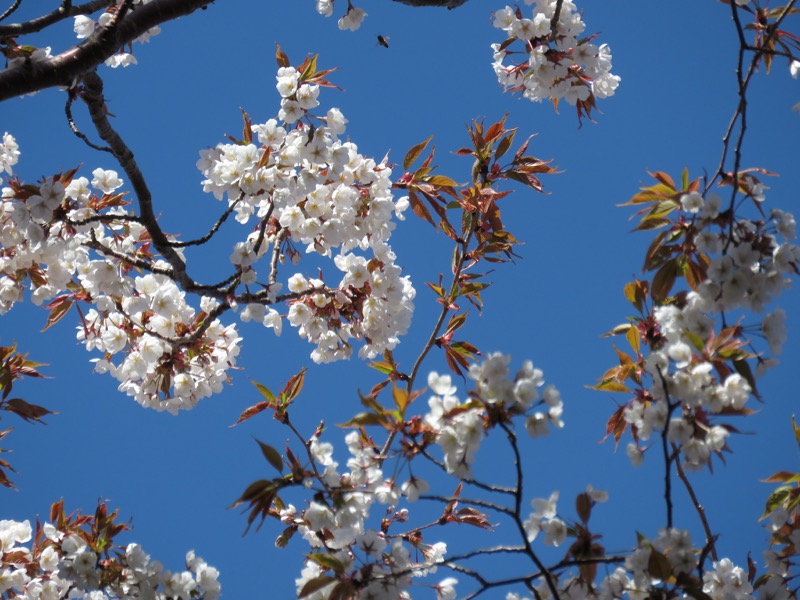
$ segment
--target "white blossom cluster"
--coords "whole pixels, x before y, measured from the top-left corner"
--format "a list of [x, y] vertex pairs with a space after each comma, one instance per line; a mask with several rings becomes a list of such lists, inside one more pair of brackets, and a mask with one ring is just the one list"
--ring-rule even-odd
[[[324, 117], [316, 117], [311, 127], [309, 111], [318, 106], [319, 86], [301, 81], [301, 73], [292, 67], [281, 67], [277, 76], [277, 88], [282, 98], [278, 118], [251, 127], [260, 144], [222, 144], [202, 152], [198, 167], [206, 178], [203, 187], [220, 199], [226, 196], [240, 223], [245, 224], [254, 216], [268, 224], [263, 235], [259, 230], [234, 247], [230, 260], [242, 273], [244, 283], [257, 282], [256, 261], [279, 250], [284, 238], [305, 246], [306, 253], [331, 257], [341, 276], [335, 285], [298, 273], [288, 279], [288, 290], [295, 295], [286, 320], [317, 348], [311, 353], [315, 362], [327, 362], [351, 356], [351, 339], [365, 340], [359, 355], [371, 358], [395, 346], [411, 322], [415, 292], [408, 277], [403, 277], [388, 242], [395, 225], [391, 215], [401, 218], [409, 199], [393, 200], [390, 167], [360, 154], [355, 143], [341, 140], [347, 121], [339, 110], [332, 107]], [[277, 313], [260, 305], [250, 305], [242, 318], [262, 321], [267, 327], [275, 327]], [[281, 284], [268, 286], [273, 294]]]
[[191, 551], [186, 554], [186, 571], [176, 572], [167, 571], [158, 561], [151, 561], [138, 544], [130, 544], [117, 557], [112, 568], [93, 551], [82, 537], [74, 533], [66, 534], [47, 522], [42, 528], [46, 540], [34, 555], [29, 547], [22, 545], [32, 541], [32, 529], [29, 521], [1, 520], [0, 525], [0, 597], [24, 600], [115, 600], [149, 599], [154, 600], [189, 600], [199, 596], [206, 600], [215, 600], [221, 596], [221, 586], [218, 579], [220, 573]]
[[[339, 581], [348, 580], [359, 590], [359, 598], [386, 599], [406, 598], [412, 577], [422, 577], [435, 572], [439, 563], [443, 562], [447, 547], [443, 542], [422, 545], [421, 560], [414, 560], [407, 543], [387, 536], [385, 531], [370, 528], [367, 523], [371, 507], [376, 503], [389, 506], [386, 513], [390, 522], [402, 523], [408, 521], [408, 509], [395, 509], [403, 494], [410, 501], [417, 500], [420, 491], [427, 491], [427, 483], [413, 478], [400, 487], [384, 475], [377, 451], [354, 430], [345, 439], [350, 457], [347, 462], [347, 472], [339, 473], [339, 463], [333, 459], [333, 446], [316, 438], [312, 440], [310, 448], [328, 493], [335, 501], [318, 500], [320, 494], [301, 511], [290, 504], [280, 512], [283, 523], [293, 526], [314, 551], [326, 553], [340, 565]], [[308, 558], [296, 584], [298, 595], [307, 583], [323, 575], [327, 569], [318, 562]], [[304, 597], [313, 600], [327, 599], [336, 586], [332, 583]], [[451, 581], [444, 587], [453, 587]]]
[[[625, 560], [624, 567], [619, 567], [605, 577], [591, 589], [583, 578], [571, 576], [557, 583], [559, 597], [571, 600], [584, 600], [590, 598], [601, 600], [625, 599], [632, 600], [643, 600], [654, 597], [683, 597], [683, 589], [665, 590], [666, 585], [674, 585], [675, 579], [690, 587], [697, 568], [697, 557], [700, 551], [694, 547], [688, 531], [673, 528], [661, 530], [655, 539], [640, 538], [637, 549]], [[747, 570], [735, 565], [728, 557], [712, 562], [713, 570], [706, 570], [696, 586], [713, 600], [750, 600], [758, 597], [779, 600], [789, 600], [793, 595], [788, 589], [786, 580], [771, 570], [768, 579], [755, 591], [748, 579]], [[548, 600], [553, 597], [547, 583], [542, 579], [534, 585], [539, 600]], [[509, 592], [504, 600], [531, 600], [515, 592]], [[652, 559], [653, 552], [660, 554], [666, 562]], [[654, 568], [660, 569], [658, 573], [650, 572]]]
[[[689, 218], [696, 215], [699, 232], [695, 239], [697, 250], [713, 257], [707, 271], [707, 280], [702, 283], [698, 291], [716, 310], [746, 309], [761, 312], [789, 283], [787, 276], [797, 273], [800, 262], [800, 248], [791, 242], [796, 236], [796, 222], [793, 214], [776, 209], [772, 210], [767, 222], [744, 219], [736, 220], [732, 227], [718, 226], [715, 232], [709, 224], [721, 213], [722, 198], [711, 192], [705, 197], [695, 191], [681, 197], [681, 205]], [[752, 181], [749, 194], [757, 203], [763, 203], [765, 199], [763, 185]]]
[[[545, 384], [542, 371], [533, 367], [532, 361], [526, 361], [513, 379], [509, 379], [510, 356], [494, 352], [481, 363], [472, 365], [468, 376], [477, 383], [474, 398], [479, 401], [464, 405], [455, 395], [456, 391], [449, 375], [428, 374], [428, 386], [435, 395], [429, 399], [429, 411], [424, 417], [424, 422], [437, 433], [436, 442], [444, 451], [444, 463], [448, 472], [462, 478], [472, 477], [471, 466], [484, 435], [486, 410], [485, 405], [502, 403], [508, 409], [519, 414], [526, 413], [525, 428], [533, 438], [549, 434], [548, 425], [558, 428], [564, 427], [561, 418], [563, 406], [559, 392], [552, 384], [544, 388], [540, 394], [539, 389]], [[544, 406], [544, 411], [530, 411], [536, 406]]]
[[[579, 38], [585, 29], [585, 25], [573, 2], [568, 0], [562, 2], [557, 24], [552, 26], [558, 0], [525, 0], [526, 5], [534, 4], [531, 18], [523, 17], [520, 10], [507, 6], [494, 14], [493, 26], [506, 32], [509, 38], [501, 44], [493, 44], [493, 67], [500, 84], [506, 88], [521, 92], [523, 97], [536, 102], [548, 99], [555, 101], [563, 99], [573, 105], [579, 102], [587, 102], [592, 106], [595, 98], [605, 98], [613, 95], [621, 79], [610, 72], [612, 65], [610, 48], [605, 44], [598, 46], [586, 38]], [[522, 50], [511, 50], [512, 46], [517, 40], [524, 46]]]
[[[648, 440], [653, 432], [668, 428], [668, 439], [679, 447], [687, 468], [694, 469], [707, 465], [713, 453], [720, 453], [725, 446], [730, 431], [722, 426], [698, 422], [698, 413], [716, 415], [730, 409], [742, 410], [753, 392], [746, 378], [737, 372], [721, 376], [713, 364], [699, 356], [696, 340], [707, 341], [713, 332], [715, 323], [710, 315], [736, 309], [762, 312], [790, 282], [788, 275], [797, 273], [800, 262], [800, 248], [788, 241], [796, 236], [795, 218], [789, 213], [773, 209], [769, 223], [739, 219], [732, 225], [721, 225], [718, 232], [712, 231], [712, 222], [719, 215], [721, 200], [715, 193], [703, 198], [697, 191], [681, 196], [680, 203], [688, 218], [695, 217], [699, 231], [693, 240], [696, 248], [710, 259], [706, 280], [686, 296], [685, 306], [665, 305], [655, 309], [654, 316], [664, 340], [662, 347], [650, 352], [645, 369], [654, 381], [649, 390], [653, 400], [648, 403], [635, 402], [624, 413], [625, 421], [636, 427], [639, 439]], [[773, 355], [779, 353], [786, 338], [785, 314], [779, 307], [761, 319], [760, 333], [766, 340]], [[643, 459], [641, 449], [632, 442], [628, 447], [628, 454], [635, 465]], [[670, 402], [680, 404], [680, 413], [668, 420]], [[751, 192], [763, 202], [763, 191], [756, 183]], [[760, 359], [760, 366], [770, 364], [775, 359]]]
[[[389, 535], [389, 528], [409, 521], [409, 510], [397, 507], [403, 499], [413, 503], [429, 491], [429, 483], [412, 474], [402, 483], [385, 475], [382, 468], [382, 458], [373, 443], [355, 430], [345, 437], [349, 455], [346, 472], [341, 473], [331, 444], [314, 437], [308, 447], [325, 494], [319, 492], [303, 511], [290, 504], [280, 511], [280, 519], [299, 533], [315, 552], [328, 554], [325, 560], [308, 559], [296, 584], [298, 593], [330, 573], [332, 563], [336, 565], [336, 578], [307, 596], [315, 600], [327, 599], [343, 581], [358, 589], [358, 598], [383, 599], [410, 598], [411, 579], [435, 573], [438, 564], [443, 562], [447, 547], [443, 542], [413, 543], [398, 535]], [[558, 392], [551, 385], [539, 392], [544, 384], [542, 373], [527, 361], [514, 379], [509, 379], [509, 357], [494, 353], [470, 371], [470, 378], [476, 382], [473, 403], [479, 398], [482, 408], [468, 408], [457, 401], [450, 376], [430, 372], [427, 383], [436, 395], [429, 400], [430, 412], [423, 417], [424, 424], [436, 434], [436, 441], [445, 451], [445, 465], [448, 471], [462, 477], [471, 474], [470, 464], [484, 431], [485, 405], [500, 405], [511, 415], [526, 415], [533, 436], [541, 435], [547, 431], [541, 423], [545, 420], [560, 428], [562, 407]], [[557, 492], [549, 500], [535, 499], [532, 503], [534, 510], [525, 526], [532, 541], [540, 530], [545, 532], [545, 544], [559, 545], [567, 533], [566, 525], [556, 515]], [[447, 577], [434, 587], [440, 600], [455, 598], [456, 579]], [[380, 529], [370, 528], [367, 521], [372, 507], [375, 503], [388, 506], [384, 512]], [[548, 413], [529, 413], [537, 405], [544, 405]], [[604, 501], [604, 492], [593, 492], [592, 501]], [[411, 548], [423, 559], [412, 560]]]
[[[347, 121], [338, 109], [330, 109], [314, 128], [306, 111], [317, 106], [318, 86], [300, 82], [300, 73], [289, 66], [279, 70], [277, 87], [282, 97], [279, 118], [251, 128], [261, 144], [223, 144], [201, 153], [200, 167], [206, 177], [204, 188], [221, 200], [226, 195], [240, 223], [245, 224], [254, 216], [262, 221], [256, 232], [234, 246], [231, 258], [240, 284], [267, 289], [241, 309], [240, 319], [260, 321], [280, 335], [284, 318], [315, 346], [311, 357], [318, 363], [350, 357], [353, 340], [363, 340], [359, 355], [370, 358], [395, 346], [411, 322], [415, 290], [395, 262], [396, 257], [388, 243], [395, 222], [409, 204], [407, 198], [393, 200], [389, 167], [359, 154], [355, 144], [340, 139]], [[91, 181], [74, 173], [46, 178], [36, 187], [13, 182], [2, 190], [0, 217], [0, 313], [5, 313], [23, 297], [23, 287], [28, 279], [34, 304], [83, 301], [94, 305], [82, 316], [77, 338], [88, 348], [102, 353], [95, 370], [109, 373], [120, 381], [120, 388], [144, 406], [174, 413], [195, 406], [198, 400], [220, 391], [230, 369], [235, 366], [241, 343], [234, 325], [226, 326], [210, 316], [220, 301], [202, 297], [199, 312], [187, 302], [186, 295], [174, 281], [171, 265], [150, 254], [151, 239], [143, 223], [128, 211], [117, 172], [97, 168]], [[335, 285], [298, 273], [287, 279], [288, 315], [271, 308], [282, 285], [277, 279], [277, 255], [300, 259], [292, 244], [303, 244], [309, 252], [332, 260], [340, 279]], [[8, 173], [20, 154], [13, 137], [6, 133], [0, 150], [0, 166]], [[264, 281], [258, 282], [258, 260], [269, 253], [273, 260], [267, 260]], [[132, 269], [131, 260], [149, 272]]]
[[[78, 39], [87, 39], [94, 33], [96, 29], [106, 27], [113, 18], [115, 13], [106, 11], [102, 13], [97, 21], [85, 15], [79, 15], [74, 18], [73, 29]], [[133, 64], [137, 64], [137, 59], [131, 52], [127, 52], [125, 48], [121, 48], [117, 53], [106, 59], [105, 64], [111, 68], [126, 67]], [[158, 35], [161, 31], [160, 27], [155, 26], [134, 40], [139, 43], [145, 43], [150, 41], [151, 37]], [[131, 7], [132, 10], [149, 3], [152, 0], [133, 0]]]
[[[0, 315], [9, 311], [23, 296], [23, 285], [29, 280], [33, 303], [41, 304], [77, 287], [83, 300], [94, 306], [82, 316], [77, 335], [87, 348], [104, 354], [96, 363], [96, 371], [110, 373], [120, 381], [120, 388], [144, 406], [172, 412], [193, 407], [199, 399], [221, 390], [229, 369], [236, 365], [240, 340], [233, 325], [225, 326], [218, 320], [211, 320], [201, 334], [187, 334], [198, 315], [186, 301], [185, 295], [167, 275], [151, 273], [138, 276], [118, 256], [148, 258], [149, 237], [142, 224], [131, 219], [116, 191], [123, 183], [114, 170], [94, 169], [92, 182], [83, 176], [68, 180], [49, 176], [37, 187], [14, 185], [3, 188], [0, 203]], [[13, 137], [5, 135], [3, 161], [10, 164], [16, 150]], [[167, 263], [155, 261], [151, 269], [168, 272]], [[214, 307], [212, 300], [200, 303], [206, 314]], [[103, 249], [95, 255], [90, 247]]]
[[[144, 407], [177, 414], [181, 410], [192, 409], [199, 400], [220, 392], [228, 377], [227, 372], [235, 366], [241, 340], [234, 325], [225, 326], [215, 318], [199, 338], [183, 340], [180, 332], [195, 320], [196, 312], [185, 300], [185, 295], [172, 280], [163, 275], [148, 275], [134, 277], [128, 293], [119, 299], [103, 295], [98, 297], [95, 307], [86, 313], [76, 335], [89, 351], [98, 350], [104, 353], [104, 357], [95, 361], [95, 372], [109, 373], [121, 382], [119, 388]], [[214, 308], [215, 302], [206, 298], [200, 302], [205, 313]], [[120, 352], [125, 357], [115, 364], [111, 358]]]

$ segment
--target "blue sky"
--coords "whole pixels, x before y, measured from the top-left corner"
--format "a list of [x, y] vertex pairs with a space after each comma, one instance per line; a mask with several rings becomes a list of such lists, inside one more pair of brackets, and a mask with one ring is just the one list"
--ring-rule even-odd
[[[678, 174], [685, 166], [695, 178], [719, 164], [722, 136], [735, 107], [735, 33], [727, 6], [710, 0], [629, 3], [618, 0], [580, 3], [588, 29], [613, 48], [614, 72], [623, 79], [615, 97], [600, 101], [595, 123], [579, 127], [572, 108], [535, 104], [502, 93], [492, 72], [490, 44], [504, 39], [489, 17], [504, 4], [472, 0], [458, 10], [415, 9], [384, 0], [362, 0], [368, 19], [357, 33], [339, 32], [335, 20], [317, 16], [313, 0], [235, 5], [222, 2], [165, 27], [149, 44], [134, 48], [140, 65], [121, 70], [101, 69], [116, 126], [135, 154], [154, 194], [164, 230], [190, 238], [205, 231], [222, 207], [200, 187], [197, 152], [241, 131], [240, 107], [260, 123], [278, 113], [273, 44], [278, 41], [295, 65], [308, 53], [320, 53], [320, 66], [341, 68], [330, 79], [346, 91], [322, 90], [322, 106], [338, 106], [349, 120], [348, 134], [364, 154], [401, 161], [408, 147], [433, 134], [441, 172], [464, 181], [472, 163], [449, 152], [467, 144], [465, 125], [475, 118], [498, 119], [508, 112], [521, 137], [538, 132], [529, 152], [552, 161], [564, 173], [545, 178], [546, 197], [520, 190], [504, 201], [504, 218], [523, 245], [517, 265], [500, 265], [492, 275], [483, 315], [471, 314], [465, 336], [485, 352], [498, 350], [513, 355], [513, 368], [529, 357], [560, 390], [565, 403], [564, 430], [525, 446], [527, 497], [545, 497], [558, 488], [565, 503], [588, 484], [610, 491], [610, 502], [598, 509], [592, 521], [614, 550], [633, 546], [637, 530], [653, 537], [663, 524], [662, 464], [651, 459], [636, 471], [610, 443], [598, 446], [608, 417], [625, 398], [586, 390], [616, 359], [610, 341], [599, 336], [632, 314], [621, 287], [639, 272], [650, 235], [632, 232], [631, 210], [617, 207], [648, 182], [647, 170]], [[309, 434], [320, 420], [339, 423], [359, 409], [357, 390], [369, 390], [378, 377], [360, 361], [313, 367], [308, 347], [288, 326], [280, 339], [259, 327], [243, 325], [242, 367], [224, 393], [177, 417], [145, 410], [118, 392], [113, 378], [91, 374], [90, 356], [76, 343], [74, 317], [41, 334], [46, 314], [26, 301], [0, 320], [0, 343], [18, 342], [50, 379], [19, 384], [18, 395], [59, 412], [42, 427], [18, 423], [8, 438], [18, 492], [1, 491], [2, 518], [30, 519], [47, 514], [50, 503], [64, 496], [67, 508], [92, 511], [98, 498], [109, 499], [135, 527], [130, 537], [170, 568], [181, 568], [185, 551], [192, 548], [221, 571], [224, 597], [291, 597], [306, 547], [297, 539], [283, 552], [272, 546], [279, 531], [272, 523], [242, 538], [246, 518], [226, 507], [255, 479], [272, 475], [252, 438], [283, 448], [288, 433], [265, 415], [230, 429], [242, 410], [260, 400], [248, 377], [276, 389], [301, 368], [310, 366], [296, 418]], [[749, 549], [758, 558], [766, 536], [756, 523], [769, 487], [758, 480], [779, 469], [796, 469], [797, 455], [788, 418], [795, 410], [800, 344], [796, 333], [798, 297], [796, 288], [782, 296], [791, 334], [779, 366], [760, 382], [765, 403], [740, 427], [750, 435], [733, 436], [727, 467], [692, 476], [726, 553], [742, 564]], [[750, 99], [749, 132], [742, 165], [764, 167], [781, 175], [769, 181], [768, 206], [797, 212], [800, 178], [796, 152], [800, 115], [790, 112], [800, 93], [784, 61], [777, 60], [772, 75], [757, 77]], [[63, 113], [65, 93], [51, 90], [0, 104], [0, 128], [14, 134], [23, 153], [15, 172], [28, 181], [82, 164], [84, 175], [97, 167], [116, 168], [110, 157], [91, 151], [69, 132]], [[413, 328], [395, 354], [409, 366], [429, 333], [436, 313], [433, 297], [424, 284], [449, 269], [450, 251], [426, 224], [410, 215], [393, 235], [393, 246], [418, 291]], [[61, 51], [74, 42], [69, 23], [56, 34], [30, 41]], [[210, 271], [225, 269], [230, 243], [202, 255]], [[481, 459], [500, 473], [511, 457], [490, 443]], [[694, 514], [682, 508], [675, 525], [700, 531]], [[443, 356], [433, 354], [424, 370], [445, 371]], [[389, 36], [389, 49], [377, 45], [378, 35]], [[454, 550], [465, 533], [454, 531]], [[333, 427], [330, 441], [342, 439]], [[78, 110], [85, 130], [89, 119]]]

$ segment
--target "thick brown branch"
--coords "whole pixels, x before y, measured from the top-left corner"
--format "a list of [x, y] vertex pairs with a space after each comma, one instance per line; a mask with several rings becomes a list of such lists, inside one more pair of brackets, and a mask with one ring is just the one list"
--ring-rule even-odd
[[82, 43], [60, 54], [38, 62], [27, 62], [0, 72], [0, 101], [58, 86], [70, 86], [78, 78], [92, 71], [101, 63], [113, 55], [121, 48], [154, 27], [208, 6], [214, 0], [155, 0], [130, 12], [113, 27], [98, 28], [92, 36]]

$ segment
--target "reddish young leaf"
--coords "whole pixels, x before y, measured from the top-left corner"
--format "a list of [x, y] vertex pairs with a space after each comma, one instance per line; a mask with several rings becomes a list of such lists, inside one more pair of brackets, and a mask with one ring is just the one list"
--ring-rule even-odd
[[262, 412], [268, 408], [272, 408], [273, 406], [270, 402], [266, 401], [262, 401], [248, 408], [242, 412], [238, 420], [233, 424], [229, 427], [233, 427], [245, 421]]
[[430, 213], [427, 208], [422, 202], [417, 194], [414, 190], [409, 190], [409, 201], [412, 209], [415, 214], [422, 219], [429, 222], [436, 229], [436, 225]]
[[584, 524], [588, 523], [591, 513], [592, 505], [593, 503], [590, 496], [585, 491], [576, 496], [576, 511], [579, 517]]
[[19, 398], [15, 398], [7, 400], [3, 409], [12, 412], [28, 422], [34, 421], [43, 423], [41, 417], [50, 414], [58, 414], [37, 405], [31, 404]]
[[625, 406], [621, 406], [612, 414], [607, 423], [606, 430], [606, 434], [600, 442], [601, 443], [605, 442], [610, 435], [613, 435], [615, 442], [615, 448], [618, 446], [620, 438], [627, 428], [628, 425], [624, 418]]
[[276, 53], [275, 55], [278, 67], [289, 67], [291, 63], [290, 62], [287, 55], [281, 50], [280, 44], [276, 42]]
[[427, 146], [431, 140], [433, 136], [431, 136], [422, 142], [412, 147], [406, 154], [403, 161], [403, 166], [404, 170], [408, 170], [409, 167], [416, 161], [419, 156]]
[[73, 304], [73, 301], [67, 296], [60, 296], [48, 304], [47, 308], [51, 309], [45, 326], [41, 331], [45, 331], [54, 325], [65, 316]]
[[284, 404], [288, 404], [298, 396], [303, 387], [305, 374], [308, 369], [304, 367], [295, 375], [290, 378], [285, 387], [281, 395], [285, 397]]

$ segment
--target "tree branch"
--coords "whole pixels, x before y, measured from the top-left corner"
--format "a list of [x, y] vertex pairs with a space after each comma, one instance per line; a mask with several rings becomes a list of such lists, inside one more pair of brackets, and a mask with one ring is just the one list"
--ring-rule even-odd
[[137, 198], [142, 221], [145, 225], [156, 249], [172, 267], [172, 278], [187, 291], [194, 291], [196, 284], [187, 274], [184, 261], [172, 245], [158, 224], [152, 204], [152, 195], [134, 157], [133, 153], [114, 129], [109, 121], [104, 98], [102, 80], [94, 71], [83, 76], [84, 87], [82, 96], [88, 106], [91, 117], [100, 138], [106, 142], [129, 179]]
[[120, 49], [154, 27], [208, 6], [214, 0], [155, 0], [131, 12], [113, 26], [99, 27], [87, 40], [60, 54], [41, 61], [33, 62], [25, 62], [14, 67], [0, 71], [0, 101], [32, 93], [52, 87], [72, 85], [76, 79], [90, 72]]

